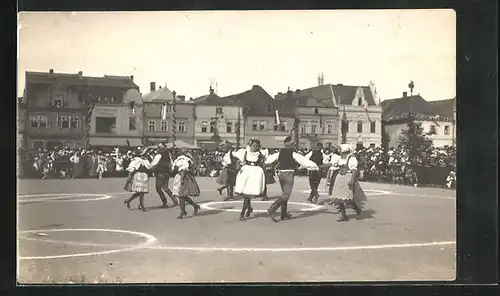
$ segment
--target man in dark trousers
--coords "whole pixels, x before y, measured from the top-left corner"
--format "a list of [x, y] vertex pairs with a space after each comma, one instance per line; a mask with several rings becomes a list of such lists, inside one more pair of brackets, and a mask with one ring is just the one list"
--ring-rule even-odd
[[[319, 196], [318, 190], [321, 179], [321, 170], [308, 170], [309, 179], [309, 183], [311, 190], [309, 197], [307, 200], [311, 203], [317, 203]], [[323, 144], [318, 142], [315, 148], [305, 156], [308, 160], [309, 159], [318, 165], [318, 167], [323, 166], [324, 155], [322, 151], [323, 147]]]
[[167, 149], [161, 142], [158, 146], [157, 153], [154, 157], [152, 162], [153, 172], [156, 178], [156, 190], [158, 194], [162, 201], [163, 205], [165, 208], [169, 206], [167, 200], [163, 191], [167, 193], [172, 200], [174, 204], [174, 206], [178, 205], [178, 202], [168, 187], [169, 185], [169, 178], [172, 171], [172, 160], [170, 154]]
[[314, 162], [295, 152], [293, 137], [287, 136], [284, 141], [285, 147], [278, 152], [267, 157], [265, 164], [269, 165], [277, 162], [276, 168], [278, 172], [278, 176], [282, 191], [282, 195], [271, 205], [267, 212], [274, 222], [278, 222], [273, 215], [276, 210], [281, 207], [281, 220], [287, 220], [291, 218], [291, 216], [287, 211], [287, 204], [293, 189], [295, 170], [302, 166], [310, 170], [319, 170], [318, 166]]

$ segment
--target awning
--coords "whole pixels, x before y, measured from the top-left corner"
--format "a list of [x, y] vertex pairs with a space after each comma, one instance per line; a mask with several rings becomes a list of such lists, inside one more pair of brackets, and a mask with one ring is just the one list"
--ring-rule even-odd
[[119, 137], [121, 138], [109, 137], [91, 137], [89, 143], [92, 146], [119, 146], [123, 147], [124, 146], [137, 147], [142, 146], [142, 139], [140, 138], [125, 138]]

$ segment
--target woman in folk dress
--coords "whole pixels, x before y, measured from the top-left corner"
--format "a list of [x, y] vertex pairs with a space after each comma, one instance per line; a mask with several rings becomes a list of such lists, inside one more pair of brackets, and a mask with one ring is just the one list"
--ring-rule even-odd
[[194, 168], [193, 158], [184, 148], [180, 154], [173, 163], [174, 172], [177, 172], [174, 178], [173, 183], [173, 189], [172, 191], [173, 195], [179, 199], [179, 201], [181, 212], [179, 217], [178, 215], [178, 219], [183, 219], [187, 214], [185, 207], [186, 202], [193, 206], [194, 210], [193, 215], [196, 215], [200, 209], [199, 205], [190, 198], [193, 197], [198, 197], [200, 194], [200, 190], [194, 176]]
[[256, 139], [252, 139], [247, 147], [240, 149], [232, 154], [241, 162], [241, 167], [237, 174], [234, 192], [244, 197], [243, 206], [240, 215], [240, 220], [243, 221], [250, 216], [253, 211], [251, 204], [251, 198], [254, 197], [261, 196], [264, 191], [266, 185], [264, 172], [263, 168], [265, 157], [260, 150], [260, 141]]
[[332, 196], [332, 192], [334, 183], [339, 169], [336, 165], [341, 157], [339, 154], [337, 147], [333, 147], [332, 153], [331, 153], [326, 157], [324, 159], [324, 164], [329, 166], [326, 179], [325, 186], [327, 190], [329, 196]]
[[150, 163], [147, 159], [147, 149], [144, 149], [139, 155], [132, 159], [127, 169], [128, 172], [132, 174], [130, 185], [128, 188], [129, 191], [134, 193], [129, 199], [125, 200], [124, 204], [130, 209], [130, 202], [139, 196], [139, 205], [138, 209], [141, 211], [146, 211], [145, 207], [143, 202], [145, 193], [148, 193], [149, 185], [149, 172], [152, 167]]
[[340, 158], [333, 162], [331, 166], [338, 167], [338, 172], [333, 185], [331, 199], [332, 197], [334, 203], [337, 205], [342, 216], [337, 221], [341, 222], [350, 220], [349, 219], [346, 213], [346, 205], [352, 206], [356, 213], [356, 218], [357, 220], [361, 219], [362, 209], [362, 202], [366, 201], [366, 197], [359, 184], [357, 181], [357, 168], [358, 162], [355, 156], [351, 154], [352, 148], [347, 144], [342, 144], [340, 148]]

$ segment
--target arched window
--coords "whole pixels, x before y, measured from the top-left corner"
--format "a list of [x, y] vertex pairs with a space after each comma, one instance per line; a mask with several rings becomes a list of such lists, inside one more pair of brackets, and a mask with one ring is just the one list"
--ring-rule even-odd
[[363, 123], [362, 121], [358, 121], [357, 124], [357, 131], [358, 133], [362, 133], [363, 131]]

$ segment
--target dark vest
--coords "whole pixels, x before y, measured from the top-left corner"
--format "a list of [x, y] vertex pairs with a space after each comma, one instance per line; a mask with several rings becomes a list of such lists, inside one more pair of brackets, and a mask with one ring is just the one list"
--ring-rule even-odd
[[323, 155], [321, 151], [319, 150], [313, 150], [312, 154], [310, 158], [310, 160], [317, 164], [318, 166], [323, 164]]
[[293, 157], [294, 148], [285, 148], [281, 150], [280, 150], [278, 159], [277, 170], [295, 170], [301, 166], [297, 163]]
[[162, 157], [161, 158], [157, 165], [155, 167], [155, 172], [158, 173], [170, 173], [171, 167], [170, 162], [171, 160], [170, 155], [167, 150], [166, 152], [160, 153]]

